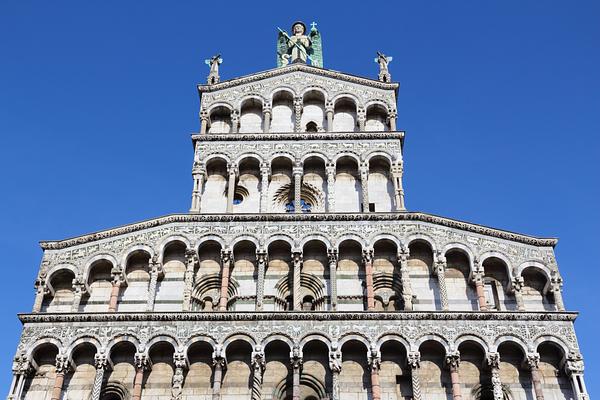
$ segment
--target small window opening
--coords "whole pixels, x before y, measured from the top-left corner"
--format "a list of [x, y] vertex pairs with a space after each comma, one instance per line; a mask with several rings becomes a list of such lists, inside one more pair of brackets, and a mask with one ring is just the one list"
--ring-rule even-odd
[[[300, 204], [302, 213], [310, 213], [312, 210], [312, 204], [311, 204], [307, 202], [303, 199], [301, 199]], [[286, 205], [285, 203], [285, 209], [287, 213], [291, 213], [295, 212], [295, 204], [294, 200], [290, 200]]]
[[311, 121], [307, 123], [306, 128], [306, 132], [316, 132], [318, 131], [318, 127], [316, 123], [317, 122]]
[[236, 193], [234, 194], [233, 203], [234, 205], [238, 205], [242, 203], [244, 198], [243, 197], [240, 193]]
[[375, 212], [375, 203], [369, 203], [369, 212]]

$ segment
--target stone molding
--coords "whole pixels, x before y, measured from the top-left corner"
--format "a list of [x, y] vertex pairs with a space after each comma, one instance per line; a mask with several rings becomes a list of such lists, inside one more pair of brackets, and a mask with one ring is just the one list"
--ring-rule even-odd
[[17, 315], [23, 324], [35, 323], [92, 322], [130, 321], [277, 321], [296, 321], [375, 320], [396, 320], [400, 321], [419, 320], [470, 321], [566, 321], [573, 322], [578, 317], [578, 312], [520, 312], [502, 311], [498, 312], [456, 311], [409, 311], [387, 312], [382, 311], [372, 312], [352, 312], [312, 311], [308, 312], [296, 311], [261, 312], [249, 311], [240, 312], [230, 311], [222, 312], [134, 312], [100, 313], [91, 312], [83, 313], [22, 313]]
[[374, 79], [362, 77], [323, 68], [315, 67], [303, 64], [292, 64], [287, 66], [256, 73], [220, 82], [212, 85], [202, 84], [197, 85], [198, 91], [202, 93], [212, 92], [253, 82], [260, 81], [265, 79], [287, 74], [291, 72], [300, 71], [307, 72], [312, 74], [330, 78], [344, 80], [350, 82], [369, 86], [380, 89], [395, 90], [399, 88], [399, 83], [384, 83]]
[[405, 138], [405, 131], [396, 131], [394, 132], [332, 132], [322, 133], [318, 132], [312, 133], [299, 133], [289, 132], [267, 133], [241, 133], [205, 134], [193, 133], [191, 137], [193, 141], [263, 141], [273, 140], [280, 141], [329, 140], [361, 140], [384, 139], [390, 139], [401, 140]]
[[411, 221], [429, 223], [443, 227], [491, 237], [538, 247], [554, 247], [559, 240], [555, 238], [539, 238], [497, 229], [475, 224], [419, 212], [398, 212], [396, 213], [324, 213], [296, 214], [173, 214], [98, 232], [58, 241], [41, 241], [40, 245], [43, 250], [58, 250], [110, 238], [176, 223], [213, 223], [274, 222], [352, 222], [361, 221], [378, 222]]
[[291, 157], [297, 161], [313, 155], [322, 158], [327, 158], [326, 162], [333, 161], [337, 156], [344, 155], [354, 156], [359, 164], [364, 163], [373, 156], [381, 155], [387, 158], [392, 166], [402, 161], [402, 144], [400, 140], [394, 139], [380, 139], [364, 141], [360, 140], [348, 141], [333, 139], [314, 141], [299, 141], [288, 145], [276, 140], [249, 141], [197, 141], [195, 145], [195, 165], [215, 157], [220, 157], [228, 162], [234, 162], [247, 156], [258, 158], [260, 163], [270, 161], [279, 156]]

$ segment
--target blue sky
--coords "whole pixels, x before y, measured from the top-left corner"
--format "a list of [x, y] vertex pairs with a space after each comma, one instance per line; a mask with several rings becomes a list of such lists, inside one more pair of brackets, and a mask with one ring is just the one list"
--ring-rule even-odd
[[0, 170], [2, 184], [0, 247], [6, 284], [0, 292], [2, 327], [0, 334], [0, 389], [8, 391], [11, 361], [21, 328], [15, 313], [30, 311], [34, 296], [33, 284], [41, 258], [38, 240], [64, 238], [171, 213], [188, 211], [190, 201], [192, 148], [189, 134], [199, 129], [196, 84], [205, 81], [208, 69], [203, 60], [218, 52], [223, 55], [222, 80], [275, 67], [276, 26], [288, 29], [293, 20], [316, 21], [323, 35], [324, 67], [369, 77], [376, 77], [375, 51], [379, 50], [395, 57], [390, 66], [393, 79], [401, 83], [398, 105], [398, 128], [407, 131], [405, 146], [405, 183], [407, 208], [528, 234], [561, 238], [555, 252], [565, 281], [565, 301], [568, 308], [583, 313], [575, 324], [586, 363], [587, 385], [592, 396], [600, 393], [600, 382], [591, 378], [600, 375], [600, 348], [594, 322], [600, 318], [600, 303], [595, 296], [600, 280], [599, 234], [600, 72], [600, 3], [591, 1], [508, 1], [348, 2], [242, 2], [235, 4], [212, 2], [44, 2], [4, 1], [0, 3]]

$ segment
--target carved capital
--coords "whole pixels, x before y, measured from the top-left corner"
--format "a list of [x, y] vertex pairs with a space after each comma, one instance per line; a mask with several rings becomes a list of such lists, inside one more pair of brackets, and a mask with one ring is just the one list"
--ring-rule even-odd
[[200, 112], [200, 116], [201, 120], [206, 121], [210, 120], [209, 119], [209, 114], [207, 110], [203, 109]]
[[185, 252], [186, 262], [189, 266], [194, 267], [198, 261], [198, 256], [197, 252], [193, 249], [192, 249], [187, 248]]
[[460, 353], [457, 351], [451, 351], [446, 354], [445, 360], [446, 364], [451, 371], [455, 371], [458, 370], [460, 362]]
[[329, 352], [329, 364], [330, 370], [334, 373], [340, 373], [342, 368], [342, 354], [340, 350], [334, 350]]
[[292, 261], [295, 263], [301, 263], [303, 260], [303, 255], [302, 251], [293, 251], [292, 254]]
[[571, 352], [567, 358], [565, 367], [566, 371], [569, 375], [574, 374], [584, 374], [584, 362], [581, 354], [577, 353]]
[[134, 364], [137, 370], [147, 370], [151, 368], [151, 365], [150, 360], [147, 354], [139, 352], [134, 353]]
[[266, 366], [265, 354], [263, 349], [261, 345], [256, 345], [253, 350], [251, 354], [251, 361], [253, 369], [256, 370], [264, 371], [264, 370]]
[[192, 169], [192, 175], [195, 176], [206, 176], [207, 172], [206, 167], [204, 163], [199, 161], [194, 161]]
[[364, 263], [372, 263], [374, 255], [374, 253], [373, 249], [364, 249], [362, 253], [362, 258]]
[[96, 369], [106, 369], [108, 365], [108, 357], [106, 353], [102, 352], [97, 352], [94, 356], [94, 364]]
[[492, 369], [498, 369], [500, 365], [500, 354], [497, 352], [488, 352], [486, 356], [486, 361], [488, 366]]
[[56, 373], [60, 373], [65, 374], [69, 371], [70, 367], [69, 363], [68, 358], [67, 356], [60, 353], [56, 355], [55, 363]]
[[420, 368], [420, 364], [421, 358], [420, 352], [416, 351], [414, 352], [409, 352], [407, 355], [407, 362], [409, 366], [413, 369], [417, 369]]
[[521, 291], [524, 284], [524, 279], [520, 276], [514, 276], [512, 280], [512, 290], [515, 291]]
[[173, 360], [175, 368], [180, 368], [182, 369], [187, 368], [187, 360], [184, 352], [175, 352], [173, 355]]
[[540, 356], [539, 353], [528, 353], [525, 358], [525, 362], [527, 366], [530, 370], [538, 369], [540, 360]]
[[368, 357], [368, 362], [369, 366], [372, 371], [379, 371], [381, 364], [381, 356], [380, 352], [372, 347], [369, 352]]
[[329, 264], [332, 264], [337, 263], [338, 257], [338, 250], [334, 248], [331, 248], [327, 250], [327, 253]]
[[298, 345], [295, 345], [290, 353], [290, 361], [291, 365], [294, 370], [303, 368], [302, 367], [303, 362], [303, 358], [301, 350]]
[[227, 264], [231, 262], [232, 260], [232, 251], [229, 249], [224, 249], [222, 250], [221, 251], [221, 260], [223, 264]]

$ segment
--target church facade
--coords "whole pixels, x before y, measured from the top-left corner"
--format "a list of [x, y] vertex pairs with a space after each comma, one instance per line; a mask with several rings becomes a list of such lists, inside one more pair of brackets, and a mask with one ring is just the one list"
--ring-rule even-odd
[[76, 399], [110, 400], [207, 399], [297, 400], [488, 399], [588, 399], [583, 377], [583, 362], [574, 329], [576, 313], [566, 309], [562, 299], [562, 282], [553, 251], [557, 239], [533, 237], [423, 213], [407, 211], [404, 201], [403, 176], [404, 132], [396, 128], [398, 83], [393, 82], [387, 66], [392, 59], [378, 52], [379, 79], [363, 78], [323, 68], [321, 36], [315, 25], [294, 24], [291, 34], [280, 30], [277, 46], [277, 69], [220, 82], [221, 56], [210, 58], [208, 84], [199, 85], [201, 132], [191, 135], [194, 148], [192, 197], [190, 213], [174, 214], [65, 240], [41, 242], [44, 253], [36, 283], [33, 312], [19, 315], [23, 329], [14, 360], [9, 399], [43, 400]]

